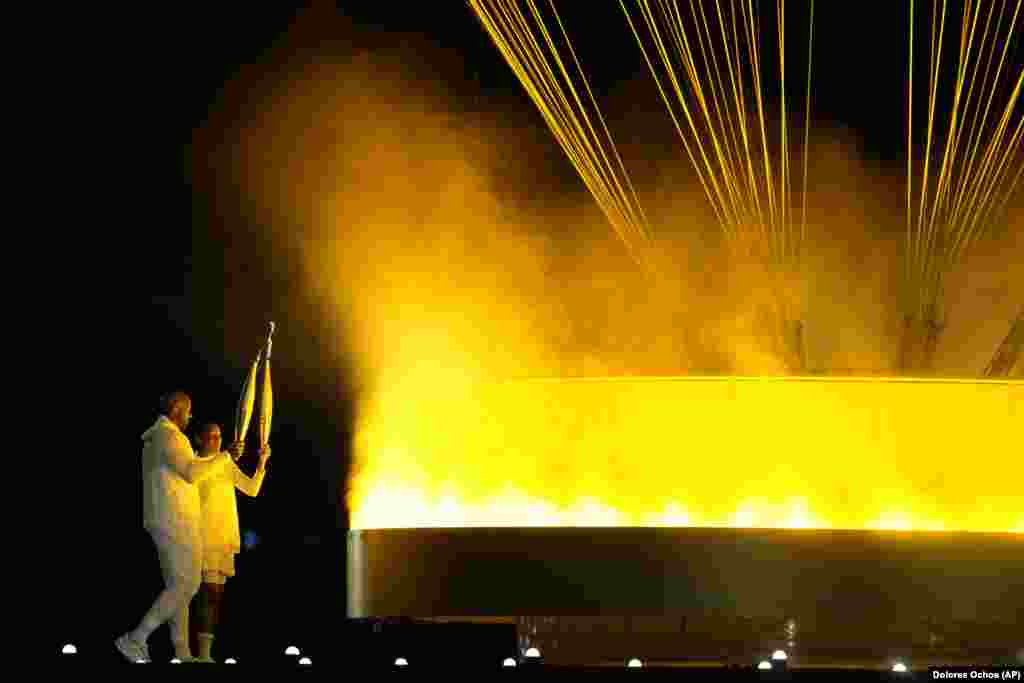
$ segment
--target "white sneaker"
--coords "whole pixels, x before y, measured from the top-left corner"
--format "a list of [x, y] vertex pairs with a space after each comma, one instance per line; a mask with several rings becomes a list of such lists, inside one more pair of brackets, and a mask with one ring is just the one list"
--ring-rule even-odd
[[125, 634], [115, 640], [115, 646], [120, 653], [130, 662], [135, 663], [150, 663], [150, 659], [146, 643], [140, 643], [131, 639], [128, 634]]

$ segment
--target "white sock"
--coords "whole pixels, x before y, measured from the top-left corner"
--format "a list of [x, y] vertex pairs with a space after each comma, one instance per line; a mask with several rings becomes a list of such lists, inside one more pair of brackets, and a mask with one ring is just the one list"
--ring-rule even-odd
[[188, 622], [189, 611], [187, 605], [169, 621], [169, 625], [171, 632], [171, 638], [176, 657], [183, 660], [192, 658], [189, 641], [188, 632]]

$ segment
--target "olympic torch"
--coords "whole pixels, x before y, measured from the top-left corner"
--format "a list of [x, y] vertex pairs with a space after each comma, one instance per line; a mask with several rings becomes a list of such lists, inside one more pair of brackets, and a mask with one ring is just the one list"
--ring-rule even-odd
[[262, 352], [260, 352], [254, 361], [243, 385], [236, 413], [234, 443], [244, 443], [254, 407], [257, 372]]
[[271, 321], [265, 349], [262, 383], [262, 394], [260, 407], [259, 428], [259, 441], [261, 450], [269, 444], [273, 403], [270, 364], [272, 344], [272, 337], [276, 325]]

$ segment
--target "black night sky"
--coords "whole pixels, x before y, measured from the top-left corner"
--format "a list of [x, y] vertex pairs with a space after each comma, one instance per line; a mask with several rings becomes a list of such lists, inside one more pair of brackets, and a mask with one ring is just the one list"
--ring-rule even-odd
[[[61, 543], [66, 545], [67, 578], [56, 583], [65, 607], [53, 637], [106, 645], [137, 622], [161, 586], [156, 556], [141, 525], [140, 435], [154, 420], [160, 394], [181, 388], [193, 396], [194, 424], [215, 419], [229, 435], [243, 374], [262, 342], [269, 319], [278, 323], [272, 364], [275, 400], [270, 471], [259, 499], [239, 498], [241, 527], [258, 534], [259, 544], [239, 557], [239, 575], [228, 587], [223, 640], [250, 646], [292, 639], [323, 640], [321, 626], [343, 620], [346, 512], [342, 503], [355, 398], [350, 371], [328, 347], [339, 339], [329, 321], [316, 322], [311, 295], [303, 290], [297, 255], [272, 249], [264, 226], [250, 219], [213, 158], [219, 131], [236, 124], [241, 105], [266, 93], [276, 74], [309, 60], [368, 51], [400, 57], [425, 88], [446, 91], [454, 110], [510, 121], [550, 140], [544, 175], [561, 192], [583, 195], [585, 189], [516, 80], [464, 2], [447, 0], [419, 3], [345, 2], [295, 10], [273, 3], [174, 5], [141, 20], [124, 42], [111, 77], [122, 110], [111, 116], [128, 156], [105, 195], [128, 226], [111, 244], [120, 257], [107, 262], [97, 280], [104, 292], [71, 313], [85, 338], [84, 375], [95, 388], [96, 408], [84, 410], [87, 452], [73, 453]], [[813, 120], [848, 130], [867, 159], [896, 169], [905, 168], [907, 3], [839, 3], [819, 1], [816, 6]], [[594, 2], [587, 31], [574, 30], [579, 48], [591, 55], [589, 71], [603, 92], [640, 87], [626, 82], [648, 77], [615, 2]], [[806, 35], [806, 2], [786, 4], [793, 45]], [[157, 631], [150, 646], [155, 655], [168, 646], [164, 630]], [[803, 51], [793, 48], [790, 70], [802, 74]], [[255, 467], [254, 425], [244, 466]], [[611, 32], [617, 36], [604, 50], [593, 50]]]

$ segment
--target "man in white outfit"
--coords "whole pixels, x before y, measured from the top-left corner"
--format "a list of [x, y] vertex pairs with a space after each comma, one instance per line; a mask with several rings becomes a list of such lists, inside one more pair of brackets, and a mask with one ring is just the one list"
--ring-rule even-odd
[[[149, 636], [162, 624], [168, 623], [175, 656], [183, 662], [192, 661], [188, 635], [188, 608], [201, 583], [202, 557], [201, 511], [198, 482], [216, 473], [231, 461], [231, 455], [226, 452], [204, 461], [197, 458], [184, 432], [191, 418], [191, 399], [182, 392], [176, 392], [162, 399], [161, 415], [142, 437], [144, 443], [142, 456], [144, 527], [152, 538], [157, 549], [165, 587], [135, 629], [117, 638], [114, 646], [131, 662], [150, 661], [147, 644]], [[231, 450], [241, 453], [240, 443]]]

